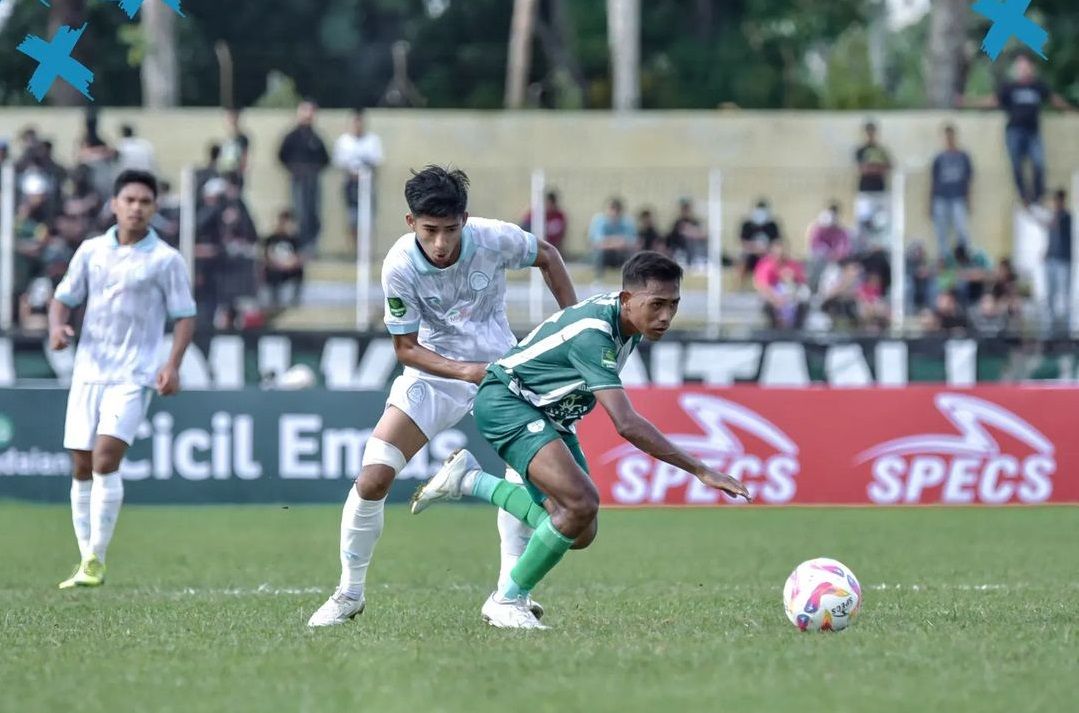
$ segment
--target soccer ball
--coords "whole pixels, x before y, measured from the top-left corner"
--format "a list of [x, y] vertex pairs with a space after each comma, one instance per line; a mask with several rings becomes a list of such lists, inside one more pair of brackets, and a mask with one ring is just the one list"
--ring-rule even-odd
[[839, 561], [827, 558], [816, 558], [804, 562], [797, 566], [787, 579], [783, 594], [785, 610], [789, 621], [803, 631], [838, 631], [846, 628], [857, 617], [862, 601], [862, 594], [860, 584], [852, 571]]

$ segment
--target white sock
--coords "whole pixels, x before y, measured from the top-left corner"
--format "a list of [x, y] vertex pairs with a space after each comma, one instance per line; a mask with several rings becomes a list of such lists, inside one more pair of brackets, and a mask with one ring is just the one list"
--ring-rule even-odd
[[70, 493], [73, 526], [77, 540], [81, 559], [86, 559], [90, 553], [90, 536], [91, 532], [90, 507], [91, 492], [93, 480], [78, 480], [73, 478]]
[[93, 483], [90, 498], [90, 518], [91, 528], [89, 545], [90, 553], [94, 554], [104, 564], [107, 549], [111, 540], [122, 503], [124, 490], [121, 474], [117, 471], [110, 474], [92, 473]]
[[340, 538], [340, 557], [342, 572], [339, 586], [341, 593], [353, 599], [363, 598], [367, 570], [374, 550], [383, 528], [385, 498], [378, 500], [364, 500], [353, 485], [349, 490], [349, 494], [343, 509]]
[[498, 591], [503, 591], [504, 585], [508, 583], [511, 571], [524, 551], [534, 530], [508, 512], [498, 509], [497, 524], [501, 540], [500, 549], [501, 559], [498, 586]]

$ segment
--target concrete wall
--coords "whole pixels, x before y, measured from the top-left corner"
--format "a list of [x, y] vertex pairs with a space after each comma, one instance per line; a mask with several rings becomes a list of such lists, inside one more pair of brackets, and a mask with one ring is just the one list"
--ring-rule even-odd
[[[724, 240], [735, 251], [737, 225], [758, 195], [770, 197], [797, 252], [804, 248], [804, 229], [830, 197], [840, 199], [849, 222], [856, 179], [851, 156], [860, 138], [864, 113], [798, 112], [651, 112], [622, 116], [599, 112], [559, 113], [538, 112], [386, 111], [371, 111], [369, 126], [383, 138], [388, 161], [378, 176], [377, 253], [382, 253], [405, 229], [402, 187], [410, 168], [430, 163], [452, 163], [466, 170], [472, 178], [471, 212], [515, 221], [528, 206], [530, 174], [535, 167], [545, 168], [549, 183], [560, 190], [569, 215], [569, 249], [583, 252], [588, 220], [609, 195], [621, 195], [634, 212], [645, 206], [653, 208], [665, 230], [680, 196], [695, 197], [703, 214], [709, 168], [724, 169]], [[908, 174], [907, 235], [934, 244], [928, 216], [928, 168], [940, 144], [940, 128], [948, 121], [958, 124], [961, 143], [974, 155], [975, 169], [973, 236], [994, 256], [1011, 251], [1011, 213], [1015, 198], [1003, 141], [1003, 115], [999, 112], [880, 112], [873, 115], [881, 127], [881, 140]], [[120, 122], [131, 122], [156, 145], [163, 173], [178, 185], [179, 169], [187, 162], [201, 163], [209, 140], [225, 133], [221, 112], [191, 108], [165, 112], [109, 109], [102, 112], [101, 129], [106, 138], [116, 137]], [[287, 204], [287, 178], [275, 159], [277, 144], [292, 122], [291, 112], [251, 110], [243, 119], [254, 146], [249, 201], [261, 229], [268, 229], [275, 210]], [[0, 136], [11, 136], [30, 122], [55, 141], [59, 159], [70, 162], [81, 125], [81, 112], [52, 109], [0, 109]], [[1079, 120], [1069, 115], [1044, 118], [1051, 187], [1070, 184], [1070, 175], [1079, 168]], [[332, 169], [324, 174], [324, 252], [346, 252], [340, 174]], [[328, 146], [348, 125], [347, 111], [322, 111], [317, 125]]]

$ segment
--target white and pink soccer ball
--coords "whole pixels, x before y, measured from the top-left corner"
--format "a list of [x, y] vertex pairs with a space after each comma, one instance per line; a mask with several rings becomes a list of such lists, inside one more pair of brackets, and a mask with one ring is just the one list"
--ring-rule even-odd
[[849, 626], [857, 616], [862, 602], [862, 591], [859, 583], [853, 572], [839, 561], [827, 558], [816, 558], [804, 562], [797, 566], [787, 579], [783, 594], [785, 611], [789, 620], [802, 631], [840, 631]]

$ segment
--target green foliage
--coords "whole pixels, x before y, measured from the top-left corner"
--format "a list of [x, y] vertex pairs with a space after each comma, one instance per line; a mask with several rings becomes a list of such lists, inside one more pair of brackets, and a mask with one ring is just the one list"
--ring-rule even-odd
[[871, 72], [866, 31], [861, 27], [852, 27], [838, 39], [832, 50], [828, 65], [828, 71], [822, 98], [824, 107], [829, 109], [850, 110], [870, 107], [877, 108], [887, 107], [890, 101], [883, 88], [874, 83]]

